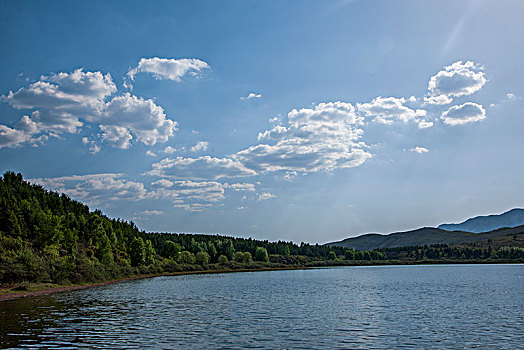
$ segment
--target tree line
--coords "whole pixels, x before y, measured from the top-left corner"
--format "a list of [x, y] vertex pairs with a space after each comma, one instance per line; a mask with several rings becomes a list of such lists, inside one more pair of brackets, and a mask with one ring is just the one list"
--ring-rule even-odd
[[356, 252], [350, 249], [303, 243], [297, 244], [283, 241], [273, 242], [216, 235], [164, 233], [149, 233], [139, 229], [135, 223], [107, 217], [99, 210], [91, 211], [88, 206], [63, 194], [46, 190], [42, 186], [25, 181], [21, 174], [8, 171], [0, 178], [0, 283], [13, 283], [23, 281], [51, 281], [57, 283], [82, 283], [146, 273], [155, 273], [208, 268], [230, 268], [251, 266], [302, 265], [314, 261], [350, 259], [367, 260], [387, 258], [382, 252]]

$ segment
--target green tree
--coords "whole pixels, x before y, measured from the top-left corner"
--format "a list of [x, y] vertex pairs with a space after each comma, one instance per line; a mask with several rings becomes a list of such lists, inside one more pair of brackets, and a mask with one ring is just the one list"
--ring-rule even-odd
[[252, 256], [250, 252], [244, 252], [243, 255], [243, 262], [246, 263], [251, 263], [252, 261]]
[[228, 258], [224, 255], [220, 255], [217, 260], [219, 264], [223, 264], [228, 262]]
[[146, 256], [145, 245], [141, 237], [134, 237], [131, 243], [130, 248], [130, 252], [131, 262], [132, 266], [135, 266], [144, 265]]
[[243, 262], [244, 260], [244, 254], [242, 252], [238, 251], [236, 252], [235, 252], [233, 256], [233, 260], [237, 262]]
[[179, 244], [169, 240], [165, 240], [162, 251], [162, 255], [167, 258], [177, 259], [180, 252], [181, 252], [182, 248]]
[[113, 258], [111, 246], [110, 241], [106, 234], [104, 233], [100, 239], [99, 242], [99, 246], [97, 250], [97, 257], [101, 263], [107, 265], [113, 263]]
[[232, 240], [228, 239], [225, 240], [220, 242], [219, 251], [221, 255], [225, 255], [230, 261], [233, 257], [233, 255], [235, 252], [234, 246]]
[[268, 262], [269, 260], [268, 252], [267, 252], [266, 248], [262, 247], [257, 247], [255, 253], [255, 260], [264, 262]]
[[188, 251], [182, 251], [179, 256], [179, 262], [183, 264], [194, 264], [196, 260], [195, 255], [192, 253]]
[[196, 263], [201, 265], [205, 265], [209, 263], [210, 257], [208, 253], [206, 252], [200, 251], [195, 255]]
[[154, 258], [156, 254], [155, 250], [154, 249], [150, 240], [146, 240], [145, 245], [145, 263], [146, 265], [150, 265], [154, 263]]
[[330, 251], [328, 254], [328, 259], [331, 260], [336, 260], [337, 257], [335, 252], [334, 251]]
[[284, 254], [285, 256], [289, 256], [290, 254], [290, 249], [288, 245], [286, 245], [284, 249]]

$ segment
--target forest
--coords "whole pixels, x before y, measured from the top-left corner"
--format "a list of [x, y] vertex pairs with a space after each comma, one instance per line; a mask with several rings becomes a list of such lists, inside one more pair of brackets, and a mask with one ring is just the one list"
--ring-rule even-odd
[[517, 247], [449, 247], [444, 245], [428, 247], [407, 247], [365, 251], [323, 245], [280, 241], [274, 242], [215, 235], [173, 233], [155, 233], [142, 231], [132, 222], [107, 217], [99, 210], [90, 210], [88, 206], [67, 196], [25, 181], [20, 173], [6, 172], [0, 180], [0, 282], [3, 286], [24, 282], [43, 282], [61, 284], [82, 284], [140, 275], [190, 271], [205, 271], [267, 268], [328, 266], [333, 265], [364, 265], [398, 263], [445, 262], [513, 261], [522, 262], [524, 258], [524, 249]]

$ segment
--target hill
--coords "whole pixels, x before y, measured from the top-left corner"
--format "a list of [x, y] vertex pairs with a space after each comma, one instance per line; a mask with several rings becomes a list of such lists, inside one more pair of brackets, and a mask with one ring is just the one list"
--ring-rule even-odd
[[496, 215], [480, 216], [475, 217], [458, 224], [443, 224], [437, 227], [440, 229], [448, 231], [464, 231], [476, 233], [487, 232], [501, 228], [510, 228], [524, 225], [524, 209], [516, 208], [501, 214]]
[[398, 247], [433, 245], [441, 244], [450, 245], [462, 243], [482, 241], [510, 235], [517, 233], [524, 232], [524, 226], [520, 226], [515, 228], [506, 228], [478, 234], [462, 231], [448, 231], [437, 228], [422, 228], [410, 231], [393, 233], [387, 235], [373, 234], [366, 234], [361, 236], [345, 239], [341, 241], [328, 243], [327, 246], [338, 246], [358, 250], [367, 250], [387, 248]]

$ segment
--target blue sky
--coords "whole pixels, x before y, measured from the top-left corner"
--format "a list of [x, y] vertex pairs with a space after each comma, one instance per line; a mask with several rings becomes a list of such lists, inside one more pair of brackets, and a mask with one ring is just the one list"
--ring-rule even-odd
[[275, 240], [322, 243], [370, 232], [384, 233], [460, 221], [472, 216], [495, 213], [524, 205], [524, 137], [524, 4], [519, 1], [438, 1], [232, 1], [80, 2], [0, 1], [0, 169], [22, 172], [25, 178], [64, 193], [112, 216], [135, 221], [141, 229], [155, 231], [215, 233]]

